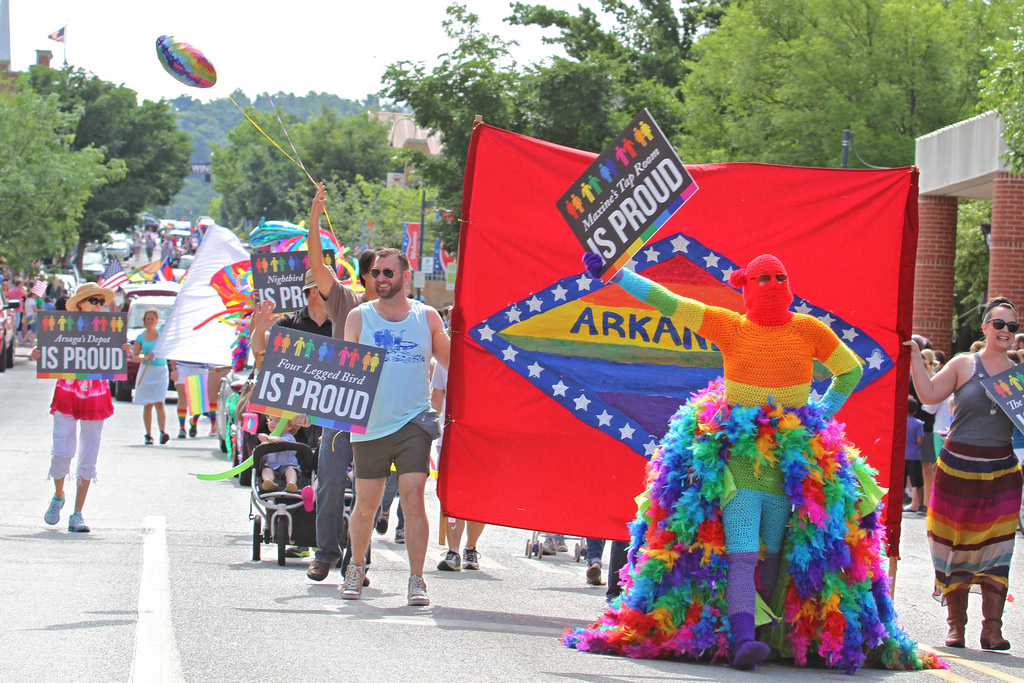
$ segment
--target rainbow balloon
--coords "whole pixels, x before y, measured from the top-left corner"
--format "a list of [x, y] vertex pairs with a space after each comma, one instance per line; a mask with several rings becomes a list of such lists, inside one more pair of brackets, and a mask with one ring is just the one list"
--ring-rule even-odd
[[164, 68], [172, 77], [188, 86], [203, 88], [211, 87], [216, 83], [217, 77], [214, 67], [201, 51], [187, 43], [177, 40], [173, 36], [163, 35], [156, 40], [156, 48], [158, 56]]

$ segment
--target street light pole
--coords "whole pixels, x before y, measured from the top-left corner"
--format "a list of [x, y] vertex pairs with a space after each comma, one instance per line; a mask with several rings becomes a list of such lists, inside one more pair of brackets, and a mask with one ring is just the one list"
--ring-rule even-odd
[[[421, 203], [421, 216], [420, 227], [418, 235], [419, 243], [417, 251], [418, 258], [417, 269], [422, 271], [423, 256], [422, 254], [423, 250], [425, 226], [426, 194], [426, 190], [422, 188]], [[417, 288], [417, 298], [421, 298], [422, 294], [421, 288]]]

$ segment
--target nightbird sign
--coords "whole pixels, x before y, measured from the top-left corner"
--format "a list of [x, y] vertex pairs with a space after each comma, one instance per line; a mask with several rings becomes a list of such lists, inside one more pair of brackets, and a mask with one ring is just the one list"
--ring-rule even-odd
[[602, 280], [606, 281], [626, 263], [684, 203], [697, 190], [697, 186], [649, 111], [645, 107], [601, 153], [561, 196], [557, 203], [558, 210], [569, 224], [585, 250], [602, 255], [604, 262], [601, 272]]
[[[275, 312], [286, 313], [301, 309], [306, 303], [302, 292], [305, 274], [309, 267], [308, 252], [302, 251], [276, 253], [264, 252], [251, 255], [251, 268], [254, 289], [258, 292], [259, 300], [274, 302]], [[324, 263], [334, 272], [334, 251], [323, 251]]]
[[251, 410], [277, 416], [293, 413], [308, 415], [311, 423], [360, 434], [365, 432], [385, 355], [382, 349], [285, 328], [273, 328], [257, 387], [250, 403]]
[[1024, 373], [1019, 366], [982, 380], [982, 385], [993, 402], [992, 412], [998, 406], [1012, 421], [1016, 429], [1024, 433]]
[[63, 311], [52, 311], [39, 316], [38, 344], [40, 356], [37, 362], [37, 378], [120, 380], [127, 380], [127, 358], [122, 348], [126, 340], [126, 313], [94, 313]]

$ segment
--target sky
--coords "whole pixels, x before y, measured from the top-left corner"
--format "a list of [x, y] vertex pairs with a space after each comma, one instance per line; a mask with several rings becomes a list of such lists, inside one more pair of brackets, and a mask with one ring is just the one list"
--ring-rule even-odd
[[[35, 63], [37, 49], [53, 51], [53, 66], [60, 67], [65, 58], [71, 66], [84, 68], [103, 79], [130, 87], [146, 99], [173, 98], [186, 94], [204, 101], [225, 97], [239, 88], [251, 98], [262, 92], [290, 92], [301, 96], [312, 90], [358, 100], [381, 89], [381, 77], [388, 64], [404, 60], [435, 65], [438, 55], [454, 48], [441, 27], [450, 0], [391, 0], [387, 2], [335, 0], [320, 3], [220, 0], [200, 0], [183, 3], [142, 0], [10, 0], [11, 70], [22, 71]], [[511, 13], [508, 0], [460, 0], [480, 17], [482, 30], [521, 43], [512, 53], [519, 63], [535, 63], [553, 54], [565, 55], [558, 46], [543, 45], [542, 36], [557, 36], [557, 29], [512, 26], [500, 21]], [[164, 71], [156, 55], [155, 40], [166, 33], [201, 50], [217, 69], [218, 81], [211, 89], [199, 89], [182, 85]], [[552, 8], [576, 11], [577, 5], [596, 6], [596, 0], [549, 0], [537, 2]], [[61, 44], [46, 37], [66, 25], [66, 44]]]

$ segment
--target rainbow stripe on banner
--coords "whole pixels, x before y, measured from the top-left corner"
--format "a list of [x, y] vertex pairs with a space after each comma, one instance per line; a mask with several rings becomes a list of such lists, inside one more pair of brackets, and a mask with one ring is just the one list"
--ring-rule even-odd
[[[366, 434], [366, 426], [354, 425], [346, 422], [327, 419], [316, 415], [308, 414], [307, 417], [311, 424], [326, 427], [357, 434]], [[283, 410], [271, 406], [261, 405], [250, 400], [249, 408], [263, 414], [288, 419], [296, 414], [295, 412]]]
[[190, 415], [199, 415], [204, 414], [210, 411], [208, 389], [208, 377], [206, 373], [192, 375], [186, 378], [185, 382], [186, 396], [186, 403], [188, 407], [188, 411]]
[[127, 374], [118, 374], [112, 375], [109, 373], [63, 373], [57, 372], [53, 373], [37, 372], [36, 378], [43, 379], [60, 379], [73, 380], [77, 379], [120, 380], [127, 380]]

